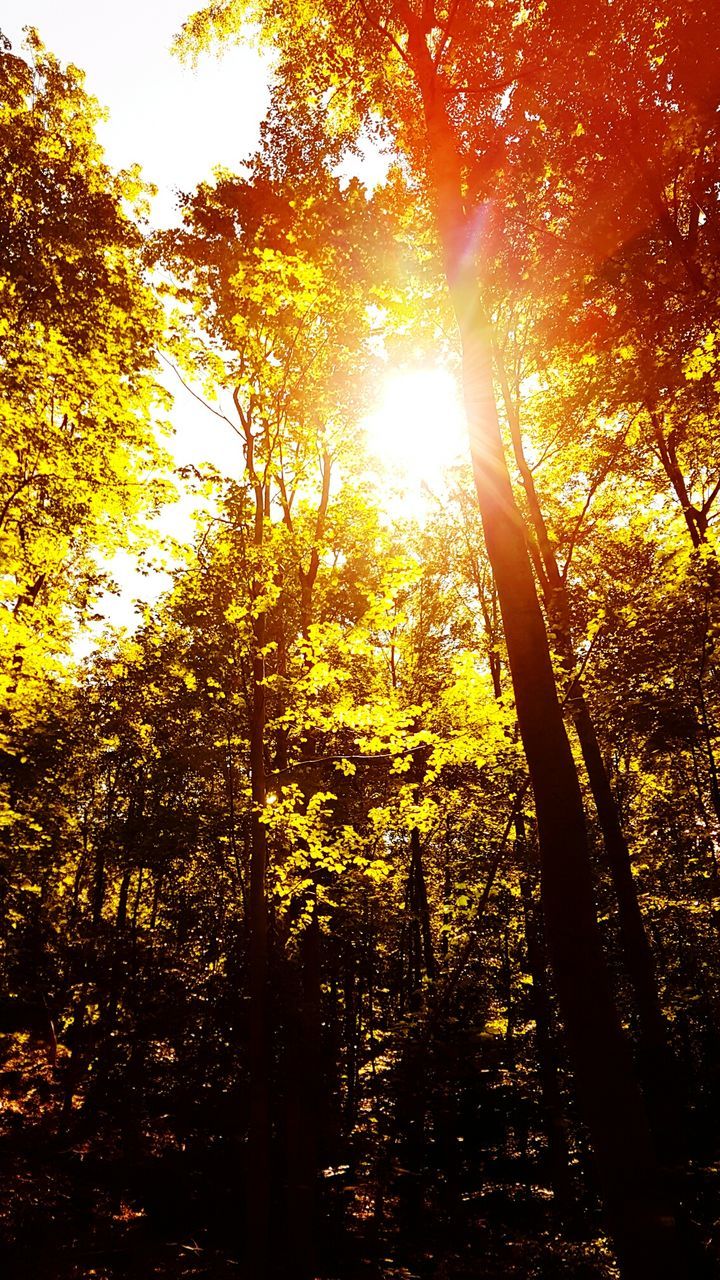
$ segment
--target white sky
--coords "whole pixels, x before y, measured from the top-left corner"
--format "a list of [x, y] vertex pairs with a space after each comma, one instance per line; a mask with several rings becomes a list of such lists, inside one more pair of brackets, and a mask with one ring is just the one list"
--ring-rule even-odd
[[140, 162], [146, 177], [160, 188], [154, 219], [163, 224], [174, 219], [174, 189], [191, 190], [218, 164], [234, 167], [254, 150], [268, 101], [268, 60], [247, 44], [228, 49], [221, 59], [207, 54], [194, 69], [179, 62], [169, 48], [187, 16], [201, 5], [198, 0], [4, 0], [0, 9], [0, 26], [18, 52], [24, 26], [35, 26], [45, 45], [65, 63], [73, 63], [85, 72], [87, 89], [111, 112], [108, 122], [101, 127], [100, 136], [112, 168], [121, 168]]

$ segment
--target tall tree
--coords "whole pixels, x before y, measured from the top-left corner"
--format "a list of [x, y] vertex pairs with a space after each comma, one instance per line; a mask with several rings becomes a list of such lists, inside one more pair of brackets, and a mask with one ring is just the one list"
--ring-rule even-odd
[[53, 658], [67, 651], [74, 619], [87, 619], [108, 579], [107, 558], [141, 532], [140, 516], [152, 512], [170, 491], [161, 474], [162, 455], [156, 430], [165, 398], [156, 380], [156, 347], [162, 332], [161, 310], [146, 278], [140, 222], [145, 194], [136, 172], [114, 175], [106, 166], [95, 132], [100, 112], [75, 68], [64, 69], [30, 32], [25, 57], [0, 48], [0, 152], [2, 157], [0, 255], [0, 449], [0, 553], [3, 563], [1, 652], [4, 736], [32, 710], [31, 692]]
[[[284, 575], [268, 556], [265, 545], [288, 537], [293, 548], [300, 595], [300, 637], [310, 653], [313, 600], [330, 498], [333, 455], [349, 454], [352, 414], [368, 354], [362, 351], [367, 326], [365, 299], [375, 233], [362, 189], [354, 182], [345, 192], [325, 169], [288, 185], [279, 156], [260, 155], [246, 178], [223, 175], [214, 186], [204, 185], [186, 204], [183, 230], [165, 236], [165, 252], [196, 315], [202, 341], [179, 355], [215, 378], [214, 392], [230, 393], [233, 417], [227, 420], [241, 439], [250, 512], [246, 554], [251, 568], [249, 613], [252, 632], [251, 704], [249, 708], [252, 808], [249, 919], [251, 1117], [247, 1185], [247, 1233], [251, 1263], [258, 1276], [267, 1268], [271, 1194], [271, 1048], [267, 878], [268, 729], [266, 660], [271, 649], [279, 649], [281, 679], [289, 641], [281, 614]], [[295, 1160], [294, 1180], [304, 1186], [305, 1204], [293, 1219], [308, 1231], [301, 1264], [305, 1274], [311, 1268], [312, 1190], [317, 1170], [300, 1167]], [[313, 991], [306, 993], [307, 1010], [319, 1011], [319, 970], [308, 940], [317, 942], [317, 921], [311, 911], [306, 940]], [[318, 1118], [315, 1107], [301, 1145], [309, 1159]], [[317, 476], [314, 528], [307, 539], [307, 505]], [[287, 763], [285, 730], [279, 729], [277, 753], [281, 775]], [[300, 1053], [309, 1052], [318, 1035], [317, 1015], [307, 1043], [301, 1042]], [[308, 1088], [315, 1088], [315, 1069], [306, 1070]]]

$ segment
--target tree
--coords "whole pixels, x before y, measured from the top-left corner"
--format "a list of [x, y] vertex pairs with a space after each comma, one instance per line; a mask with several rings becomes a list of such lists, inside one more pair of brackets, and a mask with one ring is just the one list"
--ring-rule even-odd
[[[380, 238], [358, 183], [345, 190], [324, 170], [288, 185], [280, 156], [259, 156], [247, 179], [221, 175], [213, 188], [205, 184], [186, 205], [184, 230], [165, 236], [165, 254], [183, 283], [205, 340], [196, 348], [197, 368], [214, 373], [216, 390], [231, 390], [234, 428], [242, 443], [247, 490], [241, 491], [238, 517], [246, 530], [242, 545], [250, 570], [248, 614], [251, 620], [250, 774], [252, 789], [252, 852], [249, 893], [250, 1048], [251, 1114], [248, 1161], [247, 1228], [251, 1266], [261, 1275], [266, 1265], [269, 1233], [272, 1121], [270, 1102], [271, 1050], [267, 881], [267, 731], [267, 657], [278, 650], [278, 679], [284, 683], [294, 644], [281, 610], [286, 572], [273, 563], [274, 547], [289, 538], [300, 595], [300, 637], [310, 654], [314, 594], [329, 509], [333, 465], [349, 456], [353, 411], [370, 353], [363, 352], [363, 335], [367, 332], [366, 299], [374, 242]], [[298, 1110], [304, 1127], [296, 1145], [308, 1167], [295, 1169], [294, 1186], [303, 1188], [304, 1201], [293, 1214], [294, 1226], [307, 1230], [307, 1245], [298, 1245], [300, 1267], [310, 1272], [315, 1169], [311, 1152], [317, 1125], [316, 1107]], [[313, 958], [313, 992], [307, 995], [307, 1010], [319, 1010], [319, 971]], [[281, 728], [276, 748], [281, 775], [287, 763], [287, 735]], [[319, 1035], [317, 1026], [306, 1028], [299, 1052], [309, 1054]], [[317, 921], [311, 906], [307, 935], [317, 940]], [[311, 1064], [305, 1072], [307, 1090], [313, 1089], [316, 1071]], [[318, 497], [310, 498], [317, 477]], [[180, 357], [188, 358], [181, 341]]]
[[0, 54], [0, 146], [2, 155], [0, 257], [0, 394], [1, 436], [0, 530], [3, 577], [2, 596], [3, 746], [12, 750], [12, 726], [32, 716], [33, 692], [56, 657], [67, 652], [76, 619], [87, 620], [108, 580], [107, 560], [115, 550], [140, 537], [141, 518], [170, 496], [155, 428], [165, 398], [156, 380], [156, 346], [162, 331], [161, 311], [146, 278], [140, 218], [144, 191], [135, 172], [115, 176], [106, 167], [94, 133], [100, 110], [84, 91], [80, 71], [62, 68], [31, 31], [25, 59], [4, 48]]

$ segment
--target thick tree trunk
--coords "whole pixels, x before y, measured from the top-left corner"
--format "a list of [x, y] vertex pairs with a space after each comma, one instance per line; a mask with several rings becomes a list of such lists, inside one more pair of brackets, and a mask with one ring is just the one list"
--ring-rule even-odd
[[448, 282], [462, 341], [464, 390], [473, 470], [487, 549], [498, 590], [519, 725], [533, 788], [538, 824], [547, 943], [582, 1107], [591, 1137], [609, 1225], [625, 1278], [678, 1277], [686, 1274], [673, 1217], [662, 1195], [641, 1094], [634, 1076], [630, 1052], [615, 1009], [596, 916], [589, 853], [580, 788], [557, 695], [546, 630], [537, 596], [521, 517], [515, 503], [503, 449], [493, 387], [491, 337], [476, 283], [472, 221], [465, 216], [461, 167], [443, 93], [421, 26], [411, 25], [409, 50], [423, 98], [430, 160], [436, 189], [438, 221]]
[[576, 1196], [571, 1173], [568, 1143], [556, 1048], [553, 1037], [551, 1005], [547, 986], [544, 948], [532, 903], [525, 899], [525, 929], [527, 956], [533, 987], [532, 997], [539, 1080], [543, 1099], [548, 1147], [548, 1166], [557, 1212], [564, 1222], [572, 1221], [576, 1212]]

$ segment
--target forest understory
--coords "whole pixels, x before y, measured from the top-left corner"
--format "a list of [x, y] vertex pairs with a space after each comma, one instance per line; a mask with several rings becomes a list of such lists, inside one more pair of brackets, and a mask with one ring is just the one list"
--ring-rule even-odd
[[[618, 1275], [595, 1202], [587, 1149], [574, 1151], [570, 1169], [577, 1195], [570, 1212], [559, 1218], [549, 1174], [541, 1101], [532, 1066], [520, 1065], [513, 1045], [482, 1043], [482, 1031], [456, 1025], [443, 1028], [441, 1062], [434, 1059], [424, 1067], [433, 1080], [433, 1097], [420, 1099], [440, 1133], [408, 1138], [410, 1120], [405, 1112], [401, 1130], [386, 1080], [380, 1080], [385, 1133], [378, 1135], [368, 1123], [370, 1105], [339, 1153], [348, 1163], [323, 1169], [317, 1212], [324, 1222], [313, 1273], [329, 1280], [460, 1278], [472, 1276], [613, 1278]], [[62, 1073], [49, 1067], [45, 1052], [22, 1035], [4, 1043], [2, 1162], [9, 1193], [1, 1218], [7, 1246], [4, 1274], [13, 1280], [37, 1274], [52, 1280], [128, 1277], [241, 1277], [247, 1274], [237, 1247], [243, 1217], [237, 1189], [238, 1152], [225, 1137], [240, 1101], [230, 1091], [215, 1102], [159, 1116], [148, 1111], [147, 1076], [138, 1082], [134, 1106], [128, 1097], [94, 1107], [91, 1123], [80, 1112], [87, 1099], [76, 1098], [76, 1113], [63, 1116]], [[720, 1257], [720, 1233], [716, 1224], [719, 1154], [696, 1136], [693, 1148], [701, 1154], [685, 1178], [688, 1234], [709, 1244], [708, 1257]], [[269, 1274], [280, 1277], [295, 1275], [295, 1243], [290, 1235], [275, 1251]], [[287, 1187], [276, 1187], [275, 1220], [287, 1219]]]

